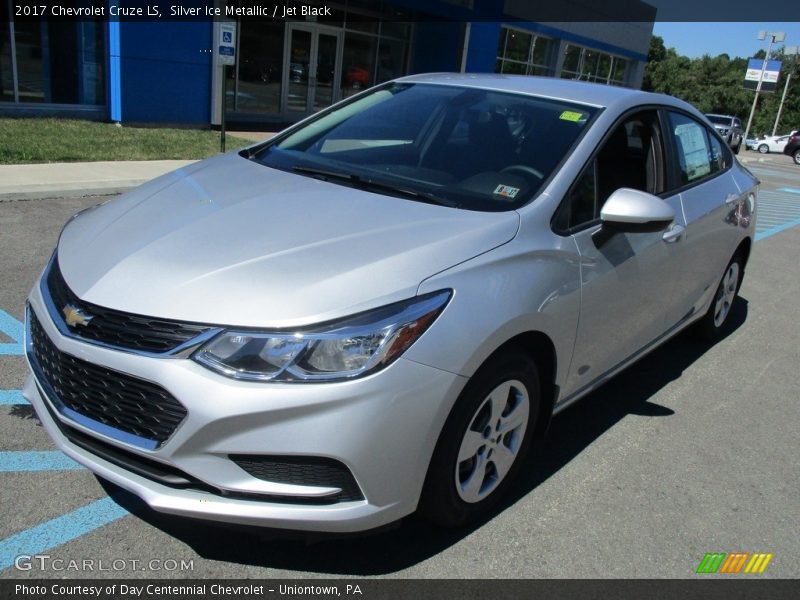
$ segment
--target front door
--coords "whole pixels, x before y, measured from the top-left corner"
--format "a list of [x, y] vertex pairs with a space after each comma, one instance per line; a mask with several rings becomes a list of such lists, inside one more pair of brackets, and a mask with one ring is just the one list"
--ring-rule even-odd
[[338, 100], [341, 65], [342, 31], [306, 24], [289, 24], [286, 38], [288, 47], [285, 53], [283, 108], [284, 112], [298, 114], [310, 114], [326, 107]]
[[[614, 130], [568, 194], [565, 208], [569, 209], [558, 226], [572, 232], [581, 263], [581, 310], [569, 380], [564, 390], [565, 396], [585, 388], [664, 333], [668, 326], [664, 315], [671, 311], [674, 283], [676, 245], [666, 231], [654, 233], [618, 233], [605, 243], [599, 245], [592, 236], [600, 228], [599, 217], [603, 204], [614, 191], [620, 188], [633, 188], [653, 194], [663, 194], [665, 172], [663, 139], [656, 111], [644, 111], [629, 117]], [[663, 198], [675, 210], [675, 226], [683, 226], [679, 194]]]

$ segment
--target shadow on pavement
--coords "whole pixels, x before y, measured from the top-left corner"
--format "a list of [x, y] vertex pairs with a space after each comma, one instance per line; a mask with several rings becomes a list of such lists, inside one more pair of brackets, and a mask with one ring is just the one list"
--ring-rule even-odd
[[[667, 417], [675, 413], [672, 409], [650, 402], [650, 398], [681, 374], [710, 348], [708, 344], [696, 341], [684, 334], [668, 342], [553, 419], [547, 439], [539, 450], [539, 457], [530, 470], [521, 474], [501, 504], [486, 518], [466, 528], [455, 531], [438, 529], [412, 515], [393, 527], [363, 534], [343, 535], [302, 533], [214, 524], [198, 520], [159, 514], [151, 510], [140, 500], [110, 483], [100, 480], [101, 484], [118, 503], [146, 522], [189, 545], [203, 558], [283, 570], [307, 571], [326, 574], [359, 576], [391, 574], [419, 563], [455, 544], [519, 500], [558, 471], [598, 438], [628, 415]], [[725, 338], [743, 324], [747, 314], [747, 301], [739, 296], [729, 317]]]

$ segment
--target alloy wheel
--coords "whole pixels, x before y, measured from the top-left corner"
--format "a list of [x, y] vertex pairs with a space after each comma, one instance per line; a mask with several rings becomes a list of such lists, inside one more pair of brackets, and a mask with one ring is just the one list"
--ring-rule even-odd
[[472, 417], [460, 445], [455, 471], [455, 483], [459, 498], [468, 503], [478, 503], [492, 493], [503, 480], [516, 460], [526, 432], [530, 407], [530, 398], [525, 385], [516, 379], [502, 382], [489, 393]]
[[714, 325], [719, 328], [725, 321], [729, 313], [737, 292], [740, 271], [738, 262], [734, 261], [729, 266], [724, 275], [716, 296], [714, 312]]

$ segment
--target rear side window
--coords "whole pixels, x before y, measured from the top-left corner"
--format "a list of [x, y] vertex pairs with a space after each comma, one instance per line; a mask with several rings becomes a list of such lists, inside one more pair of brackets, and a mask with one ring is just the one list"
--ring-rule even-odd
[[706, 127], [688, 116], [679, 113], [669, 112], [668, 117], [677, 157], [679, 182], [680, 186], [689, 184], [706, 178], [726, 168], [729, 164], [728, 154], [723, 147], [717, 136], [709, 131]]

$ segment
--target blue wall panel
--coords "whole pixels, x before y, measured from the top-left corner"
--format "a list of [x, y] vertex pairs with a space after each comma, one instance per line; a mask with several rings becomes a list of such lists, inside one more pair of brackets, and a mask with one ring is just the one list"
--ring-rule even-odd
[[212, 22], [163, 22], [125, 22], [120, 24], [120, 60], [123, 122], [164, 123], [176, 123], [206, 125], [210, 124], [211, 54], [213, 27]]
[[481, 73], [489, 73], [494, 72], [501, 27], [501, 23], [491, 22], [473, 22], [470, 27], [470, 33], [467, 57], [466, 72]]

